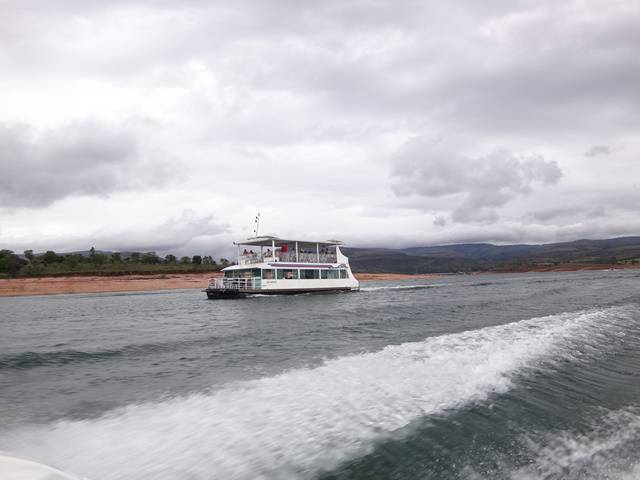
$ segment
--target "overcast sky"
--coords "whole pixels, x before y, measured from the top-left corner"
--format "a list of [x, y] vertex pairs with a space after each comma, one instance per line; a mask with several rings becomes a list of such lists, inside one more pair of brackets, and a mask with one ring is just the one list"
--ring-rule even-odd
[[0, 248], [68, 251], [88, 248], [153, 250], [178, 253], [224, 254], [232, 240], [249, 236], [256, 211], [262, 214], [261, 233], [310, 238], [339, 238], [353, 246], [406, 246], [475, 241], [534, 243], [640, 234], [640, 1], [521, 1], [251, 0], [216, 1], [144, 0], [0, 0]]

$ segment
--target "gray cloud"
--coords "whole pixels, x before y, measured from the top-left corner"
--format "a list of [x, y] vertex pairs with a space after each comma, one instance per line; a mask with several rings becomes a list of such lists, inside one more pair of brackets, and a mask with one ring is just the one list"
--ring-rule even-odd
[[444, 227], [446, 224], [446, 218], [443, 216], [436, 216], [434, 219], [433, 224], [436, 226], [440, 227]]
[[561, 218], [573, 217], [585, 210], [582, 207], [576, 206], [570, 207], [562, 207], [550, 208], [533, 212], [527, 213], [523, 219], [528, 222], [545, 223], [551, 222]]
[[581, 221], [580, 222], [606, 217], [608, 212], [601, 206], [595, 207], [580, 205], [574, 205], [572, 206], [549, 208], [527, 213], [522, 218], [523, 222], [527, 224], [546, 224], [559, 226], [563, 223]]
[[[636, 86], [640, 71], [636, 53], [640, 43], [637, 27], [640, 14], [631, 1], [601, 6], [595, 1], [583, 4], [551, 2], [533, 3], [484, 2], [481, 9], [472, 1], [439, 2], [329, 1], [321, 3], [244, 1], [212, 4], [176, 1], [67, 2], [60, 9], [43, 9], [39, 2], [18, 2], [6, 8], [7, 37], [8, 57], [21, 66], [50, 66], [51, 59], [76, 74], [121, 77], [136, 81], [151, 70], [162, 84], [179, 85], [184, 81], [182, 67], [194, 62], [212, 73], [221, 86], [275, 93], [289, 92], [323, 104], [345, 115], [360, 117], [376, 113], [393, 114], [456, 126], [464, 125], [477, 131], [552, 132], [559, 126], [564, 130], [629, 127], [640, 120], [637, 106], [640, 96]], [[59, 38], [61, 28], [56, 15], [66, 18], [69, 12], [85, 14], [84, 21], [99, 32], [73, 48]], [[46, 27], [43, 34], [25, 36], [21, 33], [36, 20]], [[123, 29], [120, 35], [109, 36], [107, 18]], [[128, 7], [142, 13], [128, 17], [120, 13]], [[157, 35], [135, 36], [141, 27]], [[298, 124], [292, 121], [284, 129]]]
[[[335, 231], [338, 237], [374, 242], [553, 240], [569, 235], [616, 234], [638, 227], [634, 215], [638, 205], [640, 98], [640, 12], [635, 1], [525, 2], [455, 0], [451, 1], [333, 0], [314, 2], [244, 0], [213, 2], [193, 0], [71, 0], [54, 5], [34, 0], [6, 0], [0, 16], [0, 105], [0, 205], [1, 241], [50, 235], [44, 226], [49, 211], [62, 220], [61, 228], [85, 232], [99, 227], [92, 208], [109, 207], [109, 225], [126, 237], [126, 202], [134, 192], [139, 215], [147, 220], [192, 208], [225, 220], [237, 234], [258, 208], [266, 210], [276, 232], [291, 229], [300, 233]], [[439, 145], [421, 140], [408, 143], [400, 153], [394, 153], [409, 137], [433, 137], [441, 132], [464, 141]], [[158, 246], [191, 245], [179, 231], [170, 229]], [[150, 238], [159, 235], [151, 225], [146, 242], [143, 231], [130, 233], [135, 245], [159, 248]], [[9, 207], [24, 207], [41, 220], [24, 226]], [[133, 116], [148, 118], [148, 125], [130, 128], [126, 121]], [[185, 182], [168, 191], [164, 186], [179, 171]], [[74, 219], [62, 212], [64, 197], [74, 204]], [[97, 118], [93, 125], [68, 125], [74, 118]], [[92, 196], [90, 208], [74, 196]], [[598, 206], [607, 213], [596, 222]], [[14, 126], [21, 120], [34, 128]]]
[[89, 121], [75, 123], [39, 134], [25, 125], [0, 125], [0, 207], [42, 207], [72, 195], [104, 196], [116, 191], [162, 185], [168, 178], [167, 166], [160, 162], [153, 164], [146, 163], [141, 157], [139, 148], [135, 138], [127, 129], [98, 122]]
[[[270, 58], [269, 67], [250, 79], [252, 85], [270, 89], [285, 89], [322, 98], [349, 115], [396, 114], [408, 119], [436, 122], [442, 127], [467, 128], [483, 133], [550, 134], [569, 131], [631, 129], [640, 120], [638, 110], [631, 106], [640, 103], [640, 93], [636, 87], [640, 69], [636, 54], [640, 41], [636, 28], [640, 14], [630, 3], [622, 2], [602, 10], [595, 1], [592, 6], [552, 2], [515, 5], [496, 2], [482, 9], [468, 2], [421, 2], [351, 2], [343, 9], [331, 2], [311, 18], [305, 8], [289, 8], [286, 17], [292, 20], [285, 30], [291, 41], [281, 43], [276, 56], [267, 45], [256, 49], [252, 43], [246, 53], [258, 61], [262, 58]], [[352, 34], [346, 36], [337, 26], [347, 27]], [[597, 15], [583, 14], [584, 10], [603, 12]]]
[[14, 247], [15, 252], [30, 248], [37, 252], [52, 249], [58, 252], [66, 252], [86, 250], [93, 246], [98, 250], [113, 251], [128, 251], [155, 252], [160, 255], [168, 254], [185, 255], [199, 254], [203, 255], [230, 256], [235, 252], [231, 242], [236, 239], [230, 233], [230, 226], [213, 215], [202, 215], [192, 210], [186, 209], [172, 216], [153, 219], [142, 226], [121, 227], [113, 225], [90, 232], [67, 234], [51, 234], [45, 237], [22, 239], [20, 248]]
[[162, 222], [139, 228], [132, 228], [121, 230], [105, 229], [94, 232], [86, 239], [81, 240], [102, 249], [120, 251], [124, 250], [153, 251], [160, 253], [168, 253], [187, 254], [191, 252], [208, 253], [229, 250], [230, 246], [228, 236], [229, 226], [217, 219], [212, 215], [200, 215], [191, 210], [186, 210], [177, 215], [169, 218]]
[[516, 156], [505, 149], [495, 150], [487, 156], [471, 158], [458, 154], [443, 142], [429, 142], [422, 139], [414, 139], [407, 143], [396, 157], [393, 173], [393, 190], [397, 196], [417, 195], [425, 197], [436, 197], [451, 196], [455, 202], [451, 218], [457, 222], [471, 222], [492, 223], [498, 220], [499, 216], [495, 209], [505, 205], [518, 196], [529, 194], [536, 185], [554, 185], [561, 179], [562, 172], [555, 161], [546, 161], [540, 156]]
[[583, 154], [587, 157], [592, 157], [600, 155], [609, 155], [612, 151], [611, 147], [607, 145], [594, 145], [587, 151]]

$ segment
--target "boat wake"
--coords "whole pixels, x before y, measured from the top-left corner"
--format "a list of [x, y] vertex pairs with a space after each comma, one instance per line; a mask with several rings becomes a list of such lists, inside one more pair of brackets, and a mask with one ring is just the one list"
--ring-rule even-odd
[[524, 439], [529, 449], [535, 453], [534, 460], [528, 465], [513, 472], [511, 476], [514, 480], [532, 480], [541, 478], [556, 479], [607, 479], [634, 480], [640, 478], [640, 460], [637, 454], [640, 447], [640, 409], [633, 407], [604, 413], [592, 420], [590, 427], [587, 431], [580, 433], [563, 432], [535, 437], [528, 437]]
[[481, 287], [495, 285], [495, 282], [474, 282], [472, 283], [433, 283], [429, 284], [407, 285], [388, 285], [384, 286], [362, 287], [361, 286], [360, 291], [374, 291], [397, 290], [409, 290], [420, 289], [439, 288], [448, 287], [452, 288], [469, 287]]
[[359, 291], [369, 292], [374, 291], [397, 290], [402, 290], [425, 289], [442, 287], [451, 286], [448, 284], [422, 284], [418, 285], [397, 285], [387, 286], [365, 287], [361, 287]]
[[517, 376], [553, 363], [597, 353], [611, 346], [611, 338], [619, 335], [638, 313], [637, 304], [603, 309], [553, 315], [387, 347], [380, 351], [329, 360], [319, 367], [295, 369], [276, 376], [229, 385], [218, 391], [121, 408], [98, 419], [60, 421], [52, 424], [23, 427], [0, 435], [0, 448], [22, 453], [93, 479], [175, 479], [308, 478], [335, 468], [342, 462], [371, 452], [376, 443], [399, 434], [398, 430], [430, 414], [452, 410], [509, 390]]

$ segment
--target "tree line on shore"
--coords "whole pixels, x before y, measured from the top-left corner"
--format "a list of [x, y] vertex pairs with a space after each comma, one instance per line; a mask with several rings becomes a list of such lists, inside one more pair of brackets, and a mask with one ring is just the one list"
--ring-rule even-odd
[[92, 247], [88, 252], [59, 254], [50, 250], [36, 255], [32, 250], [25, 250], [21, 255], [9, 250], [0, 250], [0, 275], [5, 277], [51, 275], [70, 273], [105, 273], [182, 271], [212, 271], [219, 270], [231, 264], [229, 260], [225, 258], [215, 259], [211, 256], [204, 256], [198, 255], [177, 257], [171, 253], [161, 257], [154, 252], [101, 252]]

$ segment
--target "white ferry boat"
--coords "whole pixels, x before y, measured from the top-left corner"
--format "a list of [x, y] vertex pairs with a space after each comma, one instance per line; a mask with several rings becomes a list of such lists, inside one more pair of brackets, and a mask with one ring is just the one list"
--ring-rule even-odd
[[237, 264], [222, 269], [223, 277], [210, 279], [206, 292], [209, 299], [236, 298], [254, 294], [294, 294], [314, 292], [359, 291], [359, 283], [351, 271], [348, 259], [340, 250], [340, 242], [335, 240], [321, 241], [310, 241], [292, 240], [268, 236], [261, 236], [234, 243], [237, 247]]

